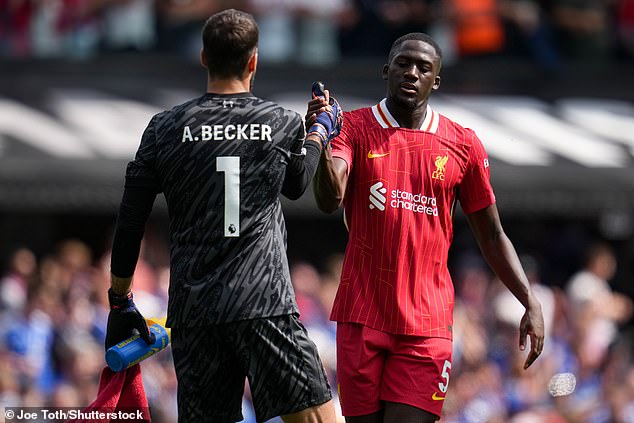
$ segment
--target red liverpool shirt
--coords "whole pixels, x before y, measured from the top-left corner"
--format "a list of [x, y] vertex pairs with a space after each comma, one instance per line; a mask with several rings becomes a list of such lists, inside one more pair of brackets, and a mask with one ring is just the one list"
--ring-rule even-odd
[[453, 237], [452, 217], [457, 198], [466, 214], [474, 212], [495, 203], [495, 198], [490, 182], [489, 162], [483, 145], [472, 130], [466, 129], [428, 107], [426, 117], [419, 130], [401, 128], [388, 110], [384, 99], [378, 105], [345, 113], [342, 131], [332, 142], [333, 156], [341, 158], [348, 163], [349, 178], [344, 204], [344, 216], [349, 232], [341, 279], [330, 319], [340, 322], [357, 322], [388, 333], [448, 338], [452, 339], [454, 288], [447, 266], [448, 251]]

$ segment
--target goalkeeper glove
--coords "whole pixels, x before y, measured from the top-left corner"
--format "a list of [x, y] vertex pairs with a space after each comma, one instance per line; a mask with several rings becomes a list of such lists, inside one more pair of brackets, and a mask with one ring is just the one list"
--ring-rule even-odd
[[[329, 99], [329, 104], [326, 108], [326, 110], [318, 114], [308, 131], [307, 136], [311, 134], [316, 134], [321, 140], [324, 147], [334, 138], [340, 133], [343, 123], [343, 113], [339, 104], [335, 98], [331, 97]], [[313, 82], [312, 91], [314, 97], [325, 98], [323, 82]]]
[[135, 330], [138, 331], [140, 337], [148, 344], [154, 343], [155, 339], [155, 335], [149, 331], [146, 321], [134, 304], [132, 292], [122, 295], [116, 295], [111, 288], [108, 291], [108, 298], [110, 307], [110, 311], [108, 317], [105, 345], [106, 350], [110, 347], [135, 335]]

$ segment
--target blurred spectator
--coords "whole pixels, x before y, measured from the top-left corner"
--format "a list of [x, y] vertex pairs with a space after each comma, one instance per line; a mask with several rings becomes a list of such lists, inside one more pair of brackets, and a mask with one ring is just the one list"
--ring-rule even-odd
[[[612, 291], [609, 282], [616, 272], [616, 261], [614, 253], [608, 244], [596, 243], [588, 249], [584, 268], [575, 274], [568, 283], [566, 290], [569, 300], [575, 338], [571, 342], [576, 362], [577, 387], [574, 394], [564, 400], [567, 417], [575, 421], [587, 422], [602, 421], [619, 421], [610, 419], [609, 405], [619, 410], [634, 399], [631, 393], [627, 394], [625, 399], [610, 395], [610, 404], [602, 401], [603, 397], [608, 398], [606, 394], [612, 391], [611, 387], [613, 383], [620, 384], [618, 380], [610, 381], [603, 374], [606, 368], [617, 365], [615, 361], [623, 358], [623, 349], [618, 346], [619, 325], [631, 317], [632, 307], [631, 301], [622, 295]], [[613, 372], [614, 376], [625, 373], [632, 365], [632, 356], [619, 365], [621, 371]], [[619, 355], [614, 353], [621, 350]]]
[[52, 394], [48, 405], [51, 407], [80, 407], [85, 406], [85, 402], [81, 398], [79, 390], [76, 386], [70, 383], [64, 382], [56, 386]]
[[4, 341], [12, 357], [13, 364], [18, 370], [19, 382], [22, 389], [27, 390], [35, 388], [37, 393], [50, 394], [53, 390], [58, 379], [53, 360], [53, 350], [55, 331], [53, 315], [56, 308], [60, 308], [59, 295], [55, 292], [40, 287], [29, 290], [26, 307], [22, 315], [14, 319], [8, 328]]
[[32, 15], [31, 29], [32, 49], [34, 55], [40, 57], [66, 57], [81, 58], [94, 55], [98, 51], [100, 31], [100, 18], [99, 13], [102, 6], [102, 0], [54, 0], [34, 2], [35, 6]]
[[561, 58], [555, 42], [553, 31], [542, 9], [536, 0], [500, 0], [500, 6], [501, 14], [506, 24], [506, 53], [515, 56], [526, 56], [530, 57], [545, 70], [558, 71], [561, 65]]
[[300, 319], [302, 323], [307, 329], [311, 338], [316, 345], [326, 369], [328, 369], [328, 363], [334, 362], [334, 355], [331, 347], [334, 340], [333, 335], [326, 324], [328, 316], [324, 315], [320, 301], [321, 277], [315, 267], [307, 263], [296, 263], [291, 266], [291, 279], [295, 293], [296, 299], [300, 313]]
[[472, 369], [478, 367], [487, 360], [489, 352], [487, 347], [491, 341], [483, 321], [485, 316], [478, 311], [468, 306], [465, 302], [460, 299], [456, 303], [454, 309], [454, 352], [452, 360], [452, 372], [462, 369]]
[[92, 290], [92, 252], [88, 246], [82, 241], [75, 239], [66, 239], [59, 242], [57, 246], [55, 258], [60, 267], [61, 276], [59, 280], [60, 287], [58, 287], [63, 294], [68, 294], [71, 300], [88, 297]]
[[297, 1], [279, 0], [249, 0], [247, 6], [257, 19], [260, 30], [260, 54], [259, 58], [263, 63], [268, 62], [278, 63], [296, 60], [303, 64], [324, 66], [339, 60], [339, 52], [337, 44], [338, 22], [338, 16], [343, 7], [345, 0], [324, 0], [317, 2], [306, 0]]
[[409, 32], [429, 32], [439, 41], [444, 53], [444, 65], [452, 65], [456, 58], [483, 57], [503, 55], [530, 58], [544, 69], [559, 71], [564, 59], [597, 58], [601, 62], [618, 57], [630, 61], [634, 56], [634, 0], [460, 0], [323, 0], [319, 2], [308, 0], [101, 0], [0, 0], [0, 55], [10, 57], [35, 57], [88, 58], [104, 52], [139, 51], [170, 53], [197, 62], [201, 48], [200, 33], [202, 24], [213, 12], [230, 7], [247, 10], [256, 16], [260, 26], [260, 61], [276, 63], [296, 62], [312, 66], [324, 66], [350, 58], [384, 57], [390, 46], [390, 40]]
[[375, 1], [363, 0], [350, 0], [341, 11], [340, 17], [341, 21], [339, 34], [341, 53], [343, 57], [385, 57], [390, 49], [392, 40], [409, 32], [426, 32], [433, 17], [435, 0], [379, 0]]
[[[324, 287], [332, 283], [332, 278], [336, 272], [340, 272], [341, 256], [333, 256], [328, 263], [328, 274], [320, 275], [315, 267], [305, 262], [296, 263], [291, 266], [291, 279], [295, 292], [296, 299], [300, 312], [300, 320], [307, 330], [311, 340], [315, 343], [331, 386], [337, 386], [336, 379], [336, 351], [335, 347], [336, 335], [336, 325], [329, 321], [329, 313], [335, 293], [330, 292], [326, 293]], [[332, 392], [335, 400], [335, 408], [337, 415], [341, 418], [341, 413], [337, 398], [337, 392]], [[334, 280], [339, 281], [338, 275]]]
[[601, 64], [608, 58], [611, 53], [610, 26], [610, 0], [553, 0], [550, 4], [550, 11], [558, 42], [559, 48], [567, 58], [597, 64]]
[[249, 9], [257, 19], [260, 31], [259, 52], [259, 59], [264, 63], [282, 63], [290, 60], [294, 57], [298, 50], [298, 41], [295, 32], [295, 19], [296, 19], [294, 7], [290, 2], [281, 1], [251, 0], [249, 3]]
[[575, 274], [568, 283], [566, 290], [570, 303], [572, 317], [582, 338], [580, 340], [582, 357], [591, 360], [599, 360], [616, 337], [619, 329], [618, 325], [625, 322], [632, 316], [632, 303], [630, 299], [621, 294], [613, 292], [609, 282], [615, 274], [617, 265], [615, 256], [611, 248], [606, 244], [598, 243], [591, 246], [587, 253], [584, 268]]
[[[339, 283], [342, 270], [343, 260], [343, 254], [333, 254], [326, 260], [325, 271], [322, 277], [321, 289], [319, 294], [324, 316], [329, 317], [331, 313]], [[337, 325], [333, 322], [328, 321], [335, 327]]]
[[[454, 324], [454, 353], [450, 381], [453, 388], [447, 398], [441, 423], [503, 422], [520, 423], [629, 423], [634, 421], [634, 338], [631, 331], [620, 333], [619, 329], [631, 311], [630, 301], [612, 291], [609, 284], [616, 267], [613, 251], [603, 243], [590, 248], [587, 264], [572, 277], [564, 295], [541, 279], [539, 263], [534, 257], [522, 256], [522, 262], [534, 290], [542, 302], [547, 333], [544, 354], [527, 372], [521, 368], [526, 353], [519, 351], [517, 325], [521, 306], [505, 298], [497, 280], [486, 270], [478, 256], [460, 250], [452, 270], [457, 291]], [[80, 239], [67, 239], [61, 241], [38, 262], [30, 251], [22, 257], [18, 272], [27, 278], [26, 303], [20, 311], [0, 310], [3, 328], [0, 332], [0, 406], [84, 406], [95, 398], [100, 370], [103, 366], [103, 332], [106, 316], [103, 295], [109, 253], [99, 260], [99, 270], [93, 267], [91, 249]], [[341, 270], [341, 255], [334, 255], [325, 262], [321, 275], [310, 262], [298, 262], [292, 268], [292, 278], [304, 324], [318, 348], [332, 386], [336, 386], [335, 326], [328, 319]], [[169, 348], [142, 363], [144, 383], [154, 423], [172, 423], [176, 417], [176, 380]], [[142, 252], [144, 269], [138, 269], [138, 290], [162, 300], [169, 271], [155, 251], [162, 249], [159, 238], [148, 231]], [[562, 372], [572, 372], [577, 377], [577, 387], [571, 395], [554, 398], [547, 393], [550, 376]], [[244, 399], [245, 422], [254, 421], [248, 392]], [[605, 318], [614, 330], [605, 330]], [[11, 266], [5, 277], [16, 272]], [[23, 255], [17, 249], [12, 258]]]
[[291, 279], [295, 293], [296, 299], [300, 312], [300, 320], [307, 326], [313, 324], [317, 325], [322, 323], [324, 319], [322, 309], [319, 303], [320, 279], [320, 275], [314, 267], [307, 263], [294, 263], [291, 268]]
[[617, 32], [619, 44], [622, 56], [630, 59], [634, 58], [634, 0], [618, 0], [616, 16]]
[[456, 269], [452, 272], [455, 288], [461, 302], [467, 310], [471, 310], [475, 315], [484, 317], [489, 306], [487, 292], [490, 286], [491, 274], [482, 258], [476, 253], [470, 251], [462, 254], [457, 261]]
[[155, 0], [156, 6], [157, 40], [157, 44], [159, 51], [167, 52], [178, 55], [188, 60], [199, 61], [202, 46], [201, 35], [202, 26], [209, 16], [216, 12], [229, 7], [240, 8], [242, 1], [212, 0]]
[[497, 55], [503, 51], [505, 40], [504, 29], [497, 0], [452, 0], [447, 3], [449, 17], [454, 27], [456, 44], [459, 55], [464, 57]]
[[447, 410], [443, 409], [443, 415], [442, 422], [454, 422], [477, 423], [481, 422], [500, 423], [508, 421], [508, 416], [505, 405], [503, 378], [498, 367], [493, 363], [483, 362], [474, 368], [463, 373], [457, 372], [452, 382], [455, 389], [452, 394], [451, 390], [447, 395], [445, 406]]
[[[545, 339], [550, 339], [552, 334], [554, 324], [556, 304], [556, 298], [552, 288], [541, 282], [539, 264], [535, 258], [529, 255], [521, 255], [520, 259], [532, 289], [542, 306], [542, 311], [544, 318]], [[498, 321], [509, 325], [514, 328], [518, 326], [524, 312], [524, 308], [508, 290], [500, 290], [493, 300], [493, 307]], [[548, 349], [548, 342], [545, 342], [544, 348]]]
[[37, 265], [35, 255], [28, 248], [20, 248], [15, 251], [9, 259], [8, 272], [0, 280], [0, 311], [7, 310], [11, 312], [21, 312], [26, 302], [28, 286], [34, 284], [33, 279], [36, 275]]
[[5, 342], [0, 342], [0, 407], [17, 406], [21, 405], [21, 391], [19, 381], [19, 377], [15, 361], [12, 357], [12, 354], [5, 349]]
[[60, 359], [62, 360], [61, 367], [64, 373], [64, 379], [78, 389], [80, 405], [89, 404], [97, 397], [99, 377], [104, 365], [103, 345], [88, 337], [83, 337], [77, 336], [67, 350], [65, 355]]
[[[169, 267], [159, 267], [152, 264], [147, 260], [148, 242], [152, 235], [148, 235], [142, 242], [133, 281], [133, 285], [135, 293], [135, 303], [143, 315], [147, 318], [155, 317], [160, 318], [166, 315], [169, 280]], [[103, 282], [102, 287], [106, 292], [109, 286], [110, 268], [110, 250], [108, 250], [100, 260], [101, 279]], [[103, 296], [103, 291], [98, 293]]]
[[104, 8], [103, 13], [102, 31], [103, 33], [102, 45], [108, 51], [143, 51], [150, 50], [154, 45], [156, 41], [155, 27], [154, 0], [110, 0], [108, 7]]
[[31, 49], [30, 28], [33, 10], [33, 3], [29, 0], [0, 0], [0, 53], [10, 56], [23, 57], [30, 55]]

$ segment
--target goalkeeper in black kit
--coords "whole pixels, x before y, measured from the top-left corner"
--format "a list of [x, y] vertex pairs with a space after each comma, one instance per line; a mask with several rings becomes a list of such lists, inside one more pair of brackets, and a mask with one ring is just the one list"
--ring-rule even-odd
[[212, 15], [204, 25], [201, 59], [209, 74], [206, 94], [154, 116], [146, 128], [134, 160], [128, 164], [124, 190], [112, 248], [110, 303], [106, 348], [138, 332], [146, 342], [151, 341], [146, 323], [132, 301], [131, 283], [146, 222], [157, 194], [162, 192], [167, 200], [170, 224], [170, 279], [167, 327], [171, 327], [173, 355], [178, 383], [178, 422], [232, 422], [241, 420], [241, 403], [246, 377], [250, 383], [257, 420], [261, 422], [280, 415], [285, 422], [334, 422], [335, 414], [327, 379], [315, 346], [300, 323], [286, 255], [286, 229], [278, 194], [297, 200], [304, 192], [314, 175], [323, 146], [339, 132], [342, 123], [341, 110], [336, 102], [322, 109], [307, 136], [300, 115], [251, 94], [258, 58], [258, 26], [250, 14], [231, 9]]

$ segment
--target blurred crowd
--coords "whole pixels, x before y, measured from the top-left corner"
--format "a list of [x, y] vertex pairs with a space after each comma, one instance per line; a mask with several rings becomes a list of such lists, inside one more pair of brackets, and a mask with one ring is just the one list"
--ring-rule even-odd
[[577, 61], [602, 63], [631, 62], [634, 57], [634, 0], [293, 0], [0, 0], [0, 57], [82, 58], [110, 52], [162, 52], [180, 55], [196, 61], [200, 47], [200, 28], [210, 14], [228, 7], [240, 8], [255, 14], [261, 29], [260, 60], [267, 62], [298, 62], [310, 65], [327, 65], [345, 58], [377, 56], [385, 57], [393, 39], [409, 31], [429, 32], [439, 41], [445, 53], [445, 63], [473, 57], [518, 56], [528, 58], [547, 69], [558, 69], [562, 64]]
[[[541, 280], [540, 261], [533, 256], [523, 255], [521, 259], [533, 288], [542, 304], [546, 327], [546, 346], [543, 354], [529, 370], [522, 369], [526, 353], [518, 350], [518, 327], [524, 308], [491, 274], [477, 253], [460, 252], [452, 269], [456, 291], [453, 363], [442, 423], [544, 422], [549, 423], [634, 423], [634, 340], [631, 299], [617, 292], [610, 284], [617, 268], [614, 252], [608, 244], [599, 242], [591, 244], [581, 266], [560, 287]], [[77, 239], [66, 239], [46, 254], [38, 257], [27, 247], [14, 249], [0, 281], [0, 406], [83, 407], [95, 399], [101, 370], [105, 367], [103, 345], [108, 311], [106, 293], [109, 283], [109, 253], [96, 258], [87, 244]], [[342, 255], [334, 254], [318, 267], [306, 260], [292, 263], [291, 275], [303, 321], [318, 348], [336, 396], [335, 324], [328, 319], [341, 272]], [[136, 303], [146, 318], [165, 316], [169, 270], [165, 244], [158, 236], [145, 238], [133, 285]], [[176, 422], [176, 381], [169, 348], [142, 363], [144, 384], [155, 423]], [[552, 375], [569, 372], [576, 376], [576, 388], [571, 395], [556, 397], [548, 392]], [[247, 387], [243, 406], [245, 423], [255, 422]]]

